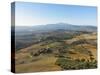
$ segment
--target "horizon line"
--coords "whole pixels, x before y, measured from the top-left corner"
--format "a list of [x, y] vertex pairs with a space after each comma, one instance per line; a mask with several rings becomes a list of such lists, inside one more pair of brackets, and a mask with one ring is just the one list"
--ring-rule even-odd
[[[54, 23], [42, 24], [30, 25], [24, 25], [27, 26], [45, 26], [51, 24], [65, 24], [77, 26], [92, 26], [97, 27], [97, 25], [91, 25], [87, 24], [89, 25], [83, 24], [74, 24], [68, 23], [60, 22], [58, 23]], [[25, 26], [23, 25], [14, 25], [17, 26]]]
[[[57, 23], [53, 23], [43, 24], [31, 25], [25, 25], [26, 27], [29, 26], [27, 27], [31, 26], [29, 27], [34, 26], [45, 26], [51, 24], [65, 24], [77, 26], [92, 26], [97, 27], [97, 25], [91, 25], [87, 24], [89, 25], [83, 24], [74, 24], [68, 23], [61, 22]], [[23, 25], [14, 25], [15, 26], [25, 26]], [[12, 25], [12, 26], [13, 26], [13, 25]]]

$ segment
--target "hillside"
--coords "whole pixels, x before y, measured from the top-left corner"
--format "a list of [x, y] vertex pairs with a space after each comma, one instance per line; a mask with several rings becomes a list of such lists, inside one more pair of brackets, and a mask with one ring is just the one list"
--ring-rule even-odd
[[42, 25], [28, 26], [16, 26], [15, 30], [16, 28], [16, 33], [20, 32], [24, 33], [25, 31], [26, 33], [31, 32], [35, 33], [44, 32], [52, 31], [61, 29], [65, 30], [76, 31], [86, 31], [91, 32], [95, 31], [96, 32], [97, 31], [97, 27], [96, 26], [86, 25], [74, 25], [66, 23], [58, 23], [54, 24], [50, 24]]
[[[46, 37], [51, 35], [51, 37], [55, 36], [56, 33], [57, 35], [58, 36], [54, 38], [59, 38], [57, 37], [62, 35], [63, 37], [63, 34], [66, 34], [66, 36], [68, 32], [69, 34], [67, 35], [71, 35], [73, 36], [73, 33], [76, 34], [79, 32], [87, 32], [85, 33], [96, 32], [97, 31], [97, 27], [93, 26], [87, 26], [89, 25], [85, 26], [87, 25], [83, 26], [82, 25], [78, 26], [80, 25], [75, 25], [64, 23], [58, 23], [54, 24], [50, 24], [44, 25], [30, 26], [16, 26], [15, 29], [15, 35], [16, 39], [15, 37], [16, 43], [16, 50], [22, 49], [22, 48], [30, 46], [30, 45], [38, 43], [41, 39], [45, 39], [42, 37], [45, 36]], [[14, 28], [12, 26], [12, 32], [14, 32]], [[14, 36], [13, 34], [12, 36]], [[64, 37], [66, 37], [65, 35]]]
[[[29, 46], [27, 46], [20, 48], [17, 49], [16, 54], [15, 61], [16, 59], [16, 72], [20, 73], [25, 72], [32, 72], [49, 71], [67, 70], [72, 69], [72, 70], [75, 69], [96, 68], [97, 56], [97, 34], [96, 32], [78, 31], [59, 30], [58, 30], [54, 30], [56, 31], [43, 32], [34, 34], [28, 34], [29, 36], [26, 38], [28, 39], [33, 43], [31, 45], [29, 41]], [[23, 40], [27, 39], [25, 38], [23, 38], [22, 42], [25, 43], [27, 42]], [[21, 38], [19, 38], [20, 40], [22, 39], [22, 36], [20, 36]], [[87, 63], [88, 65], [89, 67], [86, 66]], [[89, 65], [92, 65], [91, 68]], [[35, 36], [33, 38], [31, 36]], [[83, 64], [83, 67], [79, 67], [82, 66]], [[23, 36], [25, 37], [25, 35]], [[29, 39], [31, 38], [33, 39]], [[26, 43], [28, 44], [28, 42]], [[78, 65], [79, 64], [81, 65]]]

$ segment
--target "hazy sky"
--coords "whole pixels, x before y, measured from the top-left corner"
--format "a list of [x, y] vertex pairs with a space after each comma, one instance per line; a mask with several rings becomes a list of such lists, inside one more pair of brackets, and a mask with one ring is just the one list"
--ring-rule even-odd
[[15, 12], [16, 14], [15, 13], [15, 18], [16, 22], [15, 20], [16, 25], [21, 26], [27, 26], [40, 25], [51, 24], [63, 22], [66, 23], [78, 25], [92, 25], [96, 26], [97, 24], [97, 9], [96, 7], [82, 6], [65, 5], [53, 4], [48, 4], [34, 3], [20, 2], [16, 2]]

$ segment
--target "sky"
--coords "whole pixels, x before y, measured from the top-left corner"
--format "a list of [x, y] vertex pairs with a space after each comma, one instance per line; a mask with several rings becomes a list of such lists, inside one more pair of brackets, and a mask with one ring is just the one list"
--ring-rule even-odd
[[43, 25], [49, 24], [62, 23], [67, 23], [75, 25], [88, 25], [97, 26], [97, 8], [93, 6], [92, 7], [88, 6], [69, 5], [55, 4], [47, 4], [39, 3], [23, 2], [16, 2], [15, 5], [15, 25], [20, 26], [28, 26]]

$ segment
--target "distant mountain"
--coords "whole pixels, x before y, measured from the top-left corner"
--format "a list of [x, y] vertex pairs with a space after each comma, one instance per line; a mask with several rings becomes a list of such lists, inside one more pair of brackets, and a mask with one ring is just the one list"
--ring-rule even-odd
[[66, 30], [79, 31], [87, 31], [92, 32], [97, 31], [97, 27], [96, 26], [92, 26], [88, 25], [87, 26], [85, 25], [81, 26], [83, 25], [78, 26], [80, 25], [75, 25], [64, 23], [58, 23], [54, 24], [50, 24], [44, 25], [30, 26], [16, 26], [15, 30], [16, 28], [16, 31], [20, 32], [21, 31], [46, 31], [59, 30]]

